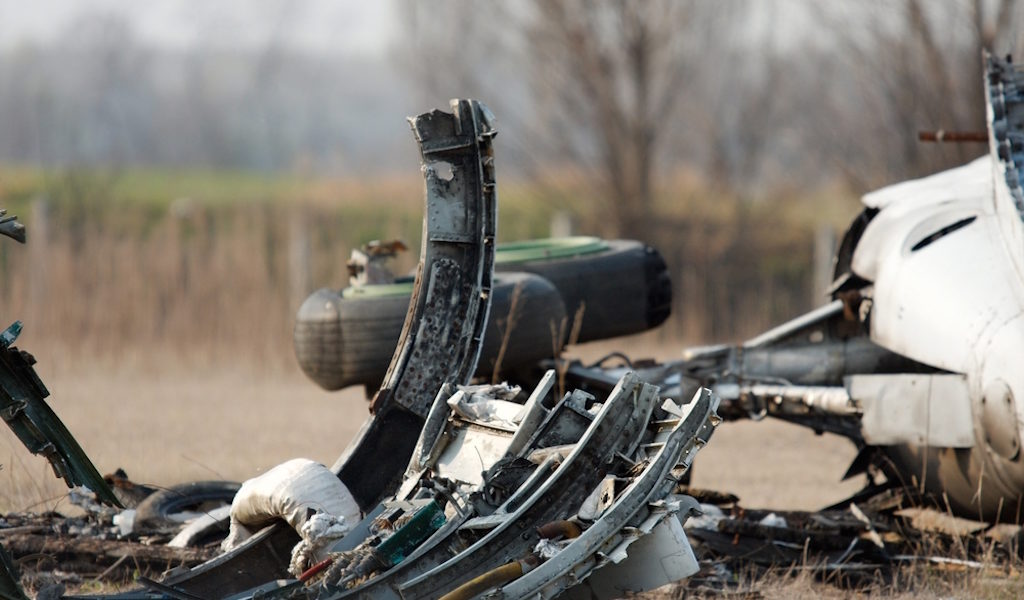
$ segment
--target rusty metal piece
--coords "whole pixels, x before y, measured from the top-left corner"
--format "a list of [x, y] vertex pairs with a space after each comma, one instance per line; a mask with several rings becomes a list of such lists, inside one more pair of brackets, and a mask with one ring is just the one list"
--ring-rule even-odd
[[[452, 100], [452, 113], [433, 111], [409, 120], [421, 151], [425, 188], [426, 218], [416, 284], [402, 335], [381, 389], [374, 397], [372, 411], [383, 410], [393, 402], [423, 419], [428, 412], [436, 390], [448, 380], [467, 384], [475, 369], [488, 312], [494, 261], [494, 238], [496, 230], [496, 199], [492, 139], [496, 134], [491, 113], [482, 103], [470, 100]], [[409, 373], [406, 368], [410, 363], [422, 371]], [[442, 358], [440, 365], [431, 361]]]
[[570, 539], [578, 537], [581, 532], [579, 525], [572, 521], [568, 520], [557, 520], [545, 524], [537, 528], [537, 534], [542, 539], [546, 539], [561, 538]]
[[365, 511], [396, 490], [437, 391], [445, 382], [467, 384], [475, 371], [488, 314], [493, 269], [496, 203], [492, 142], [495, 132], [491, 112], [482, 104], [472, 100], [452, 100], [452, 113], [433, 111], [409, 120], [422, 154], [425, 189], [425, 227], [416, 281], [402, 335], [383, 383], [370, 405], [374, 414], [334, 467]]
[[958, 143], [963, 142], [989, 143], [988, 131], [948, 131], [941, 129], [933, 131], [918, 131], [918, 141], [943, 143], [944, 142]]

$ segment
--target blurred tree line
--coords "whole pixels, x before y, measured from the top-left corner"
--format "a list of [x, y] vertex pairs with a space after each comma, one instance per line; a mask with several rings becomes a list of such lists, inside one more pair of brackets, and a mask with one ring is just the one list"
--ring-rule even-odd
[[[825, 301], [829, 254], [835, 239], [835, 212], [851, 211], [849, 197], [879, 186], [958, 165], [986, 152], [982, 145], [923, 145], [917, 139], [919, 130], [985, 130], [982, 76], [982, 49], [1001, 54], [1024, 51], [1024, 14], [1016, 0], [976, 0], [938, 3], [919, 0], [851, 0], [822, 3], [673, 0], [558, 1], [537, 0], [483, 5], [466, 0], [441, 0], [427, 5], [407, 0], [404, 66], [425, 98], [435, 102], [451, 92], [485, 98], [506, 121], [516, 159], [535, 181], [561, 180], [571, 172], [593, 205], [582, 220], [604, 233], [648, 240], [666, 255], [675, 283], [675, 333], [689, 339], [711, 340], [743, 336]], [[700, 184], [687, 187], [682, 172], [695, 172]], [[708, 203], [724, 206], [718, 215], [706, 207]], [[703, 204], [687, 196], [703, 195]]]
[[[644, 213], [664, 172], [692, 169], [719, 187], [746, 191], [840, 180], [860, 190], [949, 166], [981, 152], [966, 146], [925, 147], [915, 140], [918, 129], [980, 129], [984, 127], [980, 80], [982, 47], [1002, 55], [1022, 49], [1024, 15], [1016, 0], [978, 0], [933, 4], [920, 0], [849, 0], [827, 3], [661, 0], [474, 2], [470, 0], [441, 0], [429, 3], [396, 0], [403, 26], [386, 56], [369, 58], [309, 53], [274, 37], [263, 48], [232, 48], [207, 35], [184, 47], [155, 47], [117, 16], [99, 13], [76, 20], [51, 43], [23, 43], [0, 52], [0, 160], [45, 165], [90, 164], [159, 164], [224, 167], [277, 171], [299, 167], [334, 173], [364, 173], [368, 164], [385, 171], [404, 169], [410, 156], [400, 117], [466, 94], [489, 102], [503, 124], [502, 168], [534, 176], [569, 168], [584, 171], [604, 195]], [[609, 208], [625, 231], [633, 228], [629, 211]]]
[[[981, 48], [1000, 54], [1024, 51], [1024, 10], [1015, 0], [971, 0], [937, 3], [920, 0], [842, 0], [826, 3], [660, 0], [473, 2], [469, 0], [395, 1], [402, 27], [383, 57], [357, 57], [300, 50], [281, 36], [258, 48], [232, 47], [211, 36], [184, 47], [154, 46], [119, 17], [83, 16], [51, 43], [25, 43], [0, 51], [0, 163], [26, 163], [50, 169], [163, 165], [323, 176], [416, 178], [416, 154], [402, 118], [459, 97], [480, 97], [499, 115], [499, 182], [526, 182], [515, 193], [572, 215], [579, 232], [643, 239], [663, 251], [677, 284], [673, 335], [699, 342], [748, 334], [821, 301], [813, 263], [819, 221], [850, 218], [850, 197], [875, 187], [957, 165], [985, 152], [983, 145], [921, 145], [918, 130], [984, 130]], [[287, 233], [266, 226], [264, 262], [287, 242]], [[206, 263], [181, 249], [174, 269], [201, 270]], [[355, 246], [368, 240], [328, 239], [322, 247]], [[253, 296], [260, 285], [280, 285], [280, 277], [253, 277]], [[342, 282], [313, 281], [314, 287]], [[341, 261], [348, 248], [335, 248]]]
[[711, 187], [756, 196], [838, 182], [857, 192], [954, 166], [986, 151], [982, 146], [919, 144], [918, 130], [985, 130], [985, 107], [982, 88], [982, 48], [1000, 55], [1024, 50], [1024, 14], [1016, 0], [979, 0], [937, 3], [920, 0], [855, 0], [821, 3], [672, 0], [620, 0], [598, 3], [573, 0], [485, 4], [464, 0], [444, 0], [427, 4], [405, 1], [408, 37], [404, 64], [428, 99], [436, 101], [453, 90], [487, 99], [510, 122], [517, 154], [537, 177], [553, 171], [552, 163], [582, 170], [618, 232], [633, 236], [650, 226], [657, 188], [674, 169], [694, 168]]
[[[355, 173], [390, 159], [393, 151], [408, 144], [400, 98], [408, 93], [398, 74], [376, 62], [335, 55], [313, 55], [273, 38], [262, 48], [229, 46], [215, 37], [198, 37], [194, 44], [180, 48], [155, 45], [141, 37], [122, 16], [84, 13], [51, 43], [26, 42], [0, 52], [0, 162], [28, 163], [44, 167], [157, 165], [268, 171], [307, 171]], [[378, 122], [392, 130], [379, 132]], [[415, 161], [414, 149], [406, 155]]]

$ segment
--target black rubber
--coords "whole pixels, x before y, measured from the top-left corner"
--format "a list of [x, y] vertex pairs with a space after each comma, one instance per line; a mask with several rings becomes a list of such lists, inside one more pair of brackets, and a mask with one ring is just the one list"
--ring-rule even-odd
[[536, 275], [518, 272], [495, 273], [494, 295], [476, 373], [480, 377], [500, 379], [501, 374], [517, 367], [536, 364], [540, 360], [554, 358], [564, 345], [557, 339], [561, 323], [568, 317], [559, 292], [550, 282]]
[[[582, 310], [582, 323], [575, 342], [593, 341], [643, 332], [664, 322], [671, 313], [672, 285], [664, 259], [655, 249], [635, 240], [615, 240], [600, 242], [604, 249], [567, 257], [505, 262], [499, 247], [492, 307], [476, 375], [490, 376], [497, 361], [514, 288], [521, 284], [518, 316], [501, 361], [502, 371], [532, 364], [550, 357], [559, 346], [554, 339], [560, 330], [567, 338], [577, 311]], [[372, 390], [380, 385], [397, 343], [409, 304], [409, 282], [389, 286], [372, 286], [355, 294], [323, 288], [315, 292], [300, 306], [293, 334], [294, 347], [300, 367], [315, 382], [328, 391], [361, 384]], [[552, 248], [563, 248], [557, 239], [551, 241]], [[532, 244], [542, 249], [543, 239]]]
[[549, 258], [519, 262], [497, 262], [496, 272], [523, 271], [540, 275], [552, 283], [561, 293], [568, 317], [571, 321], [582, 306], [582, 321], [577, 341], [582, 342], [604, 339], [643, 332], [664, 322], [671, 313], [672, 293], [671, 281], [665, 261], [657, 250], [640, 242], [631, 240], [611, 240], [605, 242], [606, 250], [562, 258]]
[[377, 387], [382, 380], [398, 341], [409, 305], [410, 295], [358, 298], [343, 298], [338, 291], [324, 288], [313, 293], [299, 309], [293, 334], [294, 349], [300, 367], [313, 381], [326, 390], [335, 390], [354, 385], [366, 385], [371, 388]]
[[[324, 288], [313, 293], [299, 309], [294, 332], [294, 347], [300, 367], [315, 382], [326, 390], [336, 390], [355, 384], [375, 388], [380, 385], [396, 347], [409, 304], [409, 293], [393, 294], [385, 289], [379, 293], [344, 297], [337, 291]], [[553, 333], [567, 316], [559, 291], [545, 279], [528, 273], [507, 272], [495, 276], [491, 308], [476, 374], [489, 377], [493, 374], [505, 336], [514, 297], [516, 305], [512, 329], [508, 334], [505, 352], [501, 356], [501, 371], [552, 357], [560, 347], [555, 342]]]
[[136, 508], [135, 521], [135, 531], [176, 529], [182, 525], [184, 519], [175, 515], [191, 512], [203, 512], [220, 505], [230, 504], [241, 485], [237, 482], [227, 481], [197, 481], [177, 485], [156, 491], [140, 503]]

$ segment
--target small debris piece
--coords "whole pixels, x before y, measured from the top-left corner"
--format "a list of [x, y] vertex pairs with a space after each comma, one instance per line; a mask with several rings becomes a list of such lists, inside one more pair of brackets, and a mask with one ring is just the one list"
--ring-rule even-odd
[[788, 525], [784, 517], [782, 517], [773, 512], [765, 516], [759, 521], [759, 525], [769, 527], [786, 528]]
[[22, 243], [26, 243], [26, 231], [24, 225], [18, 221], [18, 217], [15, 215], [6, 216], [6, 209], [0, 209], [0, 235], [4, 235]]
[[125, 508], [134, 508], [145, 499], [157, 491], [154, 487], [134, 482], [129, 479], [127, 473], [121, 468], [111, 473], [103, 476], [104, 481], [111, 487], [115, 495]]
[[739, 501], [739, 497], [732, 493], [719, 491], [702, 489], [681, 485], [677, 491], [677, 493], [688, 495], [696, 499], [701, 504], [720, 505], [730, 505], [735, 504]]
[[346, 520], [343, 516], [335, 516], [321, 511], [310, 517], [302, 526], [299, 532], [302, 540], [293, 548], [289, 568], [289, 572], [298, 578], [310, 568], [324, 559], [327, 547], [337, 540], [342, 538], [349, 530]]
[[855, 503], [851, 503], [849, 507], [850, 511], [856, 518], [864, 523], [866, 527], [868, 539], [876, 546], [881, 549], [885, 548], [883, 541], [874, 527], [871, 521], [859, 507]]
[[7, 515], [8, 520], [19, 524], [15, 527], [0, 530], [0, 536], [14, 561], [19, 563], [27, 576], [32, 572], [45, 573], [53, 572], [58, 566], [64, 572], [89, 577], [101, 577], [106, 581], [123, 581], [134, 572], [158, 574], [175, 565], [195, 566], [216, 555], [216, 548], [172, 548], [161, 545], [150, 545], [119, 539], [96, 526], [86, 526], [84, 520], [67, 518], [52, 513], [44, 515]]
[[718, 531], [718, 525], [720, 521], [726, 518], [724, 513], [718, 506], [711, 504], [700, 504], [701, 515], [690, 517], [684, 524], [684, 529], [704, 529], [712, 531]]
[[903, 517], [909, 520], [914, 529], [926, 532], [938, 532], [950, 535], [959, 536], [977, 533], [988, 528], [988, 524], [958, 517], [929, 508], [907, 508], [894, 512], [898, 516]]
[[395, 282], [395, 277], [386, 266], [387, 261], [401, 252], [408, 250], [408, 246], [400, 240], [383, 241], [373, 240], [364, 245], [361, 249], [352, 249], [351, 257], [346, 263], [350, 285], [355, 286], [389, 284]]

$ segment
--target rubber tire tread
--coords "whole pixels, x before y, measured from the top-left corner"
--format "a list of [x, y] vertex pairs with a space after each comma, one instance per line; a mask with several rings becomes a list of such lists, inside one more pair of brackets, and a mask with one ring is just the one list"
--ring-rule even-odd
[[647, 331], [665, 321], [671, 313], [672, 285], [666, 263], [658, 251], [640, 242], [631, 240], [609, 240], [605, 251], [566, 258], [540, 260], [496, 265], [497, 273], [509, 270], [530, 272], [541, 276], [549, 281], [560, 291], [569, 319], [574, 319], [579, 307], [583, 307], [582, 321], [578, 337], [569, 341], [582, 342], [605, 339]]
[[[294, 331], [294, 345], [300, 367], [315, 382], [326, 390], [335, 390], [354, 385], [363, 385], [373, 389], [380, 386], [398, 342], [409, 304], [409, 295], [372, 297], [342, 297], [339, 292], [325, 288], [314, 292], [300, 308]], [[491, 375], [502, 341], [516, 287], [521, 286], [515, 321], [502, 362], [503, 370], [553, 357], [555, 346], [551, 330], [556, 331], [566, 316], [560, 293], [551, 283], [538, 276], [526, 273], [505, 272], [496, 278], [492, 291], [492, 304], [477, 370], [478, 375]]]
[[214, 480], [183, 483], [159, 490], [144, 499], [136, 508], [135, 518], [136, 528], [155, 530], [180, 527], [182, 523], [168, 516], [183, 511], [189, 507], [207, 502], [221, 501], [230, 504], [235, 495], [242, 485], [238, 482]]

